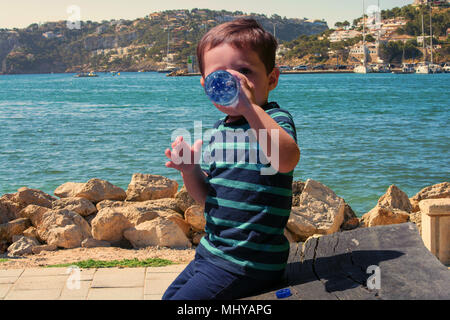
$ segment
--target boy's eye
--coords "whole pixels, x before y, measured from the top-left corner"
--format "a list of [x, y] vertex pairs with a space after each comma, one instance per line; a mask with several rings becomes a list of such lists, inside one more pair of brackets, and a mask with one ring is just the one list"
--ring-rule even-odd
[[250, 74], [251, 72], [251, 70], [247, 68], [240, 68], [239, 71], [240, 73], [246, 75], [246, 74]]

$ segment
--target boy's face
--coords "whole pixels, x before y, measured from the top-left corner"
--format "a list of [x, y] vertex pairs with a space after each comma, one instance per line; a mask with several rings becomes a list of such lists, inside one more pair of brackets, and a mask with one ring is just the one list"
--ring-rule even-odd
[[[201, 83], [204, 87], [204, 79], [211, 73], [218, 70], [225, 70], [230, 69], [238, 72], [245, 76], [254, 88], [255, 103], [260, 106], [266, 104], [269, 92], [277, 86], [279, 74], [277, 67], [268, 75], [266, 71], [266, 67], [260, 59], [257, 53], [249, 49], [239, 49], [225, 43], [206, 51], [203, 58], [204, 66], [204, 77], [201, 78]], [[232, 113], [232, 110], [222, 108], [215, 106], [221, 111], [233, 116], [240, 116]]]

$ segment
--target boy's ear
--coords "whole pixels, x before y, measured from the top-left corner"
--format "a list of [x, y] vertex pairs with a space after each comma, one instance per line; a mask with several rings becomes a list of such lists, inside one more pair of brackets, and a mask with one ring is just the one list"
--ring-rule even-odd
[[204, 80], [203, 75], [200, 80], [200, 82], [202, 86], [203, 88], [205, 84], [205, 78]]
[[274, 67], [274, 68], [271, 73], [270, 73], [268, 77], [269, 79], [269, 91], [270, 91], [276, 88], [277, 86], [280, 74], [280, 71], [278, 67]]

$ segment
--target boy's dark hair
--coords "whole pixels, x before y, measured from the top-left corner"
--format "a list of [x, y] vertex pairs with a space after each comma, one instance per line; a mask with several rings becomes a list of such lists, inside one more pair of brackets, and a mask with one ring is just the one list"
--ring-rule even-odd
[[250, 49], [256, 52], [266, 68], [267, 74], [271, 72], [275, 66], [275, 58], [276, 50], [278, 45], [276, 40], [273, 35], [263, 29], [261, 25], [254, 19], [245, 19], [241, 18], [218, 25], [207, 32], [200, 41], [197, 47], [197, 56], [200, 72], [204, 77], [204, 67], [203, 58], [206, 51], [225, 43], [229, 44], [234, 47], [240, 49]]

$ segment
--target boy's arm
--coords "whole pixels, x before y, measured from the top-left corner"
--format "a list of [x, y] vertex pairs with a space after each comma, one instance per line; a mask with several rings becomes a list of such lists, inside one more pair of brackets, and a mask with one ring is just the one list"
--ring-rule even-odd
[[180, 172], [183, 178], [184, 184], [188, 192], [193, 199], [198, 203], [203, 206], [205, 202], [208, 190], [208, 186], [205, 180], [207, 175], [200, 167], [197, 163], [192, 171], [184, 172]]
[[[267, 130], [267, 143], [259, 143], [262, 150], [269, 160], [271, 159], [272, 153], [272, 146], [278, 148], [279, 161], [278, 166], [278, 171], [284, 173], [292, 171], [296, 166], [300, 158], [300, 151], [296, 142], [287, 132], [280, 127], [276, 121], [259, 106], [255, 104], [252, 104], [243, 115], [247, 120], [252, 129], [259, 133], [261, 129]], [[278, 129], [278, 139], [272, 135], [271, 129]], [[259, 142], [259, 135], [257, 135], [258, 140]]]

